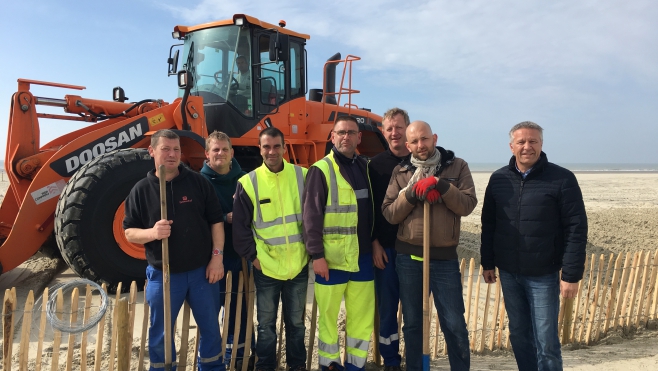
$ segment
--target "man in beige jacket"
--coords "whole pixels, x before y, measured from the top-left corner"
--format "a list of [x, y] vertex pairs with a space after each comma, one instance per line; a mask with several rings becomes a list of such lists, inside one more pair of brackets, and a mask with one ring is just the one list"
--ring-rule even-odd
[[[422, 370], [422, 259], [430, 258], [430, 288], [433, 293], [441, 327], [446, 340], [451, 370], [468, 370], [470, 366], [470, 353], [467, 328], [464, 318], [464, 307], [461, 278], [457, 256], [461, 217], [470, 214], [477, 204], [472, 176], [466, 162], [454, 156], [453, 152], [436, 146], [437, 137], [426, 122], [416, 121], [409, 125], [406, 132], [407, 140], [406, 145], [412, 155], [409, 160], [403, 162], [394, 169], [382, 207], [384, 217], [392, 224], [399, 224], [396, 245], [397, 252], [396, 267], [400, 284], [400, 296], [404, 319], [403, 332], [405, 336], [407, 371]], [[423, 257], [423, 204], [425, 200], [431, 204], [430, 215], [430, 257]]]

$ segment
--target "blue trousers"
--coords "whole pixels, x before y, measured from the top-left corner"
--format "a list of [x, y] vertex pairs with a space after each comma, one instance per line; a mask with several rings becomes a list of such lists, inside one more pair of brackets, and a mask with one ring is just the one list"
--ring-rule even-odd
[[563, 368], [558, 332], [559, 298], [559, 272], [538, 276], [529, 276], [511, 273], [503, 270], [499, 270], [500, 279], [506, 308], [509, 319], [510, 340], [518, 366], [520, 371], [538, 370], [547, 371], [562, 370]]
[[400, 297], [398, 276], [396, 272], [396, 258], [397, 254], [394, 248], [385, 248], [384, 250], [388, 259], [384, 269], [374, 268], [374, 278], [379, 314], [379, 348], [381, 356], [383, 357], [385, 366], [399, 366], [401, 362], [401, 356], [399, 353], [399, 340], [397, 314]]
[[276, 351], [277, 340], [276, 327], [277, 314], [280, 299], [282, 303], [282, 311], [286, 334], [286, 360], [289, 368], [295, 369], [300, 366], [305, 367], [306, 357], [306, 351], [304, 339], [305, 335], [305, 315], [308, 280], [308, 265], [305, 265], [299, 274], [291, 280], [279, 280], [267, 276], [257, 269], [253, 270], [256, 289], [258, 329], [258, 338], [256, 349], [258, 360], [256, 364], [256, 369], [266, 371], [273, 371], [277, 368]]
[[[173, 274], [170, 275], [170, 296], [172, 328], [173, 330], [177, 315], [185, 300], [188, 302], [200, 332], [198, 363], [200, 371], [224, 371], [225, 367], [222, 361], [221, 352], [221, 340], [218, 321], [219, 295], [218, 282], [211, 285], [205, 277], [206, 266], [186, 272]], [[163, 278], [162, 271], [156, 269], [149, 265], [146, 270], [147, 281], [146, 294], [146, 299], [150, 309], [149, 345], [150, 371], [164, 370], [165, 363], [164, 350], [164, 319]], [[172, 335], [172, 361], [174, 366], [171, 370], [176, 370], [176, 352]]]
[[[245, 286], [238, 288], [239, 280], [239, 273], [242, 272], [242, 260], [239, 258], [234, 258], [224, 257], [224, 265], [225, 273], [230, 271], [232, 276], [232, 283], [230, 288], [226, 289], [226, 277], [219, 282], [220, 298], [220, 302], [223, 307], [225, 300], [225, 293], [229, 291], [232, 292], [231, 302], [229, 309], [227, 343], [227, 347], [224, 359], [224, 363], [229, 366], [232, 354], [235, 354], [237, 360], [242, 359], [244, 354], [244, 344], [246, 332], [247, 314], [247, 296], [243, 295], [241, 314], [240, 329], [237, 349], [232, 349], [234, 337], [237, 302], [238, 291], [243, 291]], [[256, 348], [255, 337], [252, 330], [251, 350]]]
[[[441, 329], [444, 334], [448, 352], [450, 367], [452, 371], [469, 370], [470, 366], [470, 352], [467, 327], [464, 316], [465, 311], [462, 293], [462, 284], [458, 261], [454, 260], [430, 260], [430, 289], [434, 296], [434, 302], [438, 312]], [[396, 268], [400, 283], [400, 299], [402, 303], [403, 319], [404, 324], [403, 329], [406, 346], [406, 371], [422, 371], [422, 350], [423, 328], [422, 307], [423, 299], [422, 284], [423, 272], [422, 261], [413, 260], [409, 254], [398, 254], [396, 261]]]

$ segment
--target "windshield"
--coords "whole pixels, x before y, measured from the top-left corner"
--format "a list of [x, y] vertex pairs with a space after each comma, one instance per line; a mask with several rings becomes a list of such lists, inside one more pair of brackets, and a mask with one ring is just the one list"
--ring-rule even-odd
[[[197, 31], [185, 36], [183, 51], [184, 68], [194, 75], [194, 86], [191, 91], [192, 95], [202, 96], [204, 100], [204, 106], [221, 104], [227, 102], [244, 116], [252, 116], [252, 86], [249, 30], [236, 26], [225, 26]], [[179, 90], [179, 96], [183, 96], [183, 90]]]

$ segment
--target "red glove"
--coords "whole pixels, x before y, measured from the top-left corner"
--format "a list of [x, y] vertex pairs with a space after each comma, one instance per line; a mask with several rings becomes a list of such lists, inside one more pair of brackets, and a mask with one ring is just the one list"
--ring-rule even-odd
[[435, 188], [436, 184], [437, 184], [437, 180], [434, 176], [430, 176], [430, 177], [420, 180], [413, 185], [413, 191], [415, 192], [416, 196], [419, 200], [424, 201], [425, 198], [430, 190]]
[[438, 202], [440, 200], [440, 196], [441, 196], [438, 190], [434, 188], [429, 191], [425, 197], [425, 201], [426, 201], [430, 204], [434, 204]]

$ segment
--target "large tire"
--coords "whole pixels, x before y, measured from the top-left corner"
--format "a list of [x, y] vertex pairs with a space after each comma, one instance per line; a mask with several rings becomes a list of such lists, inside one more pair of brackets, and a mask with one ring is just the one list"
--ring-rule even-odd
[[[136, 182], [144, 178], [149, 170], [154, 168], [154, 162], [145, 149], [124, 149], [102, 155], [80, 168], [69, 181], [59, 199], [55, 214], [55, 233], [58, 245], [64, 259], [70, 268], [80, 276], [101, 283], [106, 283], [110, 291], [115, 293], [118, 283], [122, 282], [123, 291], [128, 290], [132, 281], [136, 281], [139, 288], [144, 287], [146, 263], [141, 245], [130, 245], [123, 236], [121, 228], [116, 228], [122, 217], [123, 202]], [[129, 254], [125, 252], [139, 252]], [[142, 250], [140, 257], [139, 248]]]

